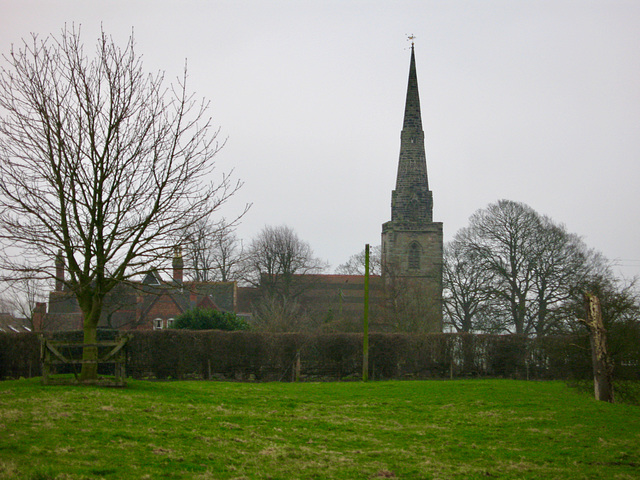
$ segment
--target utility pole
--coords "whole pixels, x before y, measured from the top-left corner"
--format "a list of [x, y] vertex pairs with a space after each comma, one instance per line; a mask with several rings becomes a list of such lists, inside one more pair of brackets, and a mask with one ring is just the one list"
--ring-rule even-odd
[[363, 381], [368, 381], [369, 374], [368, 370], [369, 358], [369, 336], [368, 332], [369, 314], [369, 265], [370, 245], [366, 243], [365, 250], [365, 267], [364, 290], [364, 319], [363, 342]]

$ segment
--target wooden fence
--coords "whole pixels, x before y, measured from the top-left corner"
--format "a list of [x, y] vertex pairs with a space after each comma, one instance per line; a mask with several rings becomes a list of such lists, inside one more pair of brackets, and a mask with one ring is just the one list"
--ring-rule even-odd
[[[80, 384], [77, 367], [86, 364], [114, 364], [114, 375], [107, 377], [102, 376], [92, 383], [108, 386], [122, 387], [126, 386], [126, 359], [125, 346], [131, 338], [131, 335], [118, 336], [112, 341], [100, 341], [95, 344], [86, 344], [61, 340], [55, 341], [40, 335], [41, 346], [42, 380], [43, 385]], [[82, 359], [82, 352], [84, 347], [97, 347], [98, 356], [96, 360]], [[63, 370], [71, 370], [74, 378], [53, 376], [61, 366]], [[83, 384], [89, 383], [83, 380]]]

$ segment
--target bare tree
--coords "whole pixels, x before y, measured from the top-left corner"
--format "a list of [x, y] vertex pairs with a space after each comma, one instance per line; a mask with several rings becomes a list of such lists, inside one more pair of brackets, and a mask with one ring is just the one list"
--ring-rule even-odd
[[[352, 255], [345, 263], [338, 266], [336, 270], [336, 274], [347, 275], [365, 275], [365, 250], [363, 249], [360, 253]], [[381, 246], [378, 245], [371, 248], [370, 257], [370, 275], [381, 275], [382, 268], [381, 267]]]
[[568, 233], [564, 226], [555, 224], [547, 217], [541, 217], [541, 227], [535, 240], [535, 255], [533, 263], [533, 290], [535, 297], [535, 301], [531, 302], [533, 328], [533, 332], [538, 336], [561, 332], [567, 325], [570, 301], [577, 292], [584, 292], [589, 277], [597, 267], [600, 255], [589, 249], [577, 235]]
[[492, 277], [491, 272], [481, 267], [471, 250], [466, 248], [465, 237], [466, 230], [461, 230], [452, 241], [445, 245], [444, 252], [443, 279], [443, 301], [445, 322], [459, 332], [472, 333], [470, 332], [502, 330], [501, 326], [493, 324], [494, 317], [490, 313], [490, 305]]
[[433, 288], [421, 282], [416, 282], [412, 278], [396, 275], [392, 273], [388, 273], [388, 279], [384, 286], [383, 298], [384, 302], [383, 307], [378, 316], [385, 329], [394, 332], [421, 333], [442, 332], [442, 327], [438, 314], [442, 308], [442, 304], [433, 304], [430, 300], [435, 295], [427, 289]]
[[309, 244], [299, 238], [291, 228], [286, 226], [266, 226], [251, 242], [247, 257], [247, 281], [260, 288], [261, 294], [254, 306], [254, 314], [257, 324], [265, 330], [296, 331], [310, 328], [311, 318], [300, 303], [299, 298], [315, 284], [311, 275], [318, 274], [327, 268], [327, 263], [315, 257]]
[[245, 251], [242, 243], [238, 238], [233, 228], [223, 220], [217, 223], [212, 223], [207, 219], [203, 219], [189, 228], [186, 234], [185, 245], [187, 265], [187, 271], [192, 280], [199, 282], [220, 281], [224, 282], [240, 280], [243, 276], [245, 264]]
[[505, 200], [500, 201], [474, 213], [471, 218], [466, 237], [468, 241], [467, 248], [472, 252], [482, 268], [491, 273], [493, 280], [491, 287], [494, 303], [502, 314], [504, 320], [512, 329], [512, 333], [529, 334], [532, 328], [532, 312], [528, 304], [533, 291], [534, 246], [533, 241], [540, 226], [540, 218], [534, 210], [521, 203]]
[[305, 275], [318, 274], [327, 268], [327, 263], [316, 257], [309, 244], [298, 237], [294, 230], [287, 226], [265, 226], [259, 234], [252, 240], [247, 257], [247, 281], [269, 292], [283, 297], [294, 298], [300, 294], [302, 285], [294, 284], [295, 275]]
[[[448, 310], [459, 322], [465, 315], [465, 308], [486, 308], [484, 329], [490, 331], [505, 331], [525, 335], [544, 335], [560, 331], [567, 323], [570, 315], [569, 307], [576, 292], [583, 292], [585, 283], [597, 266], [597, 254], [587, 248], [579, 237], [568, 233], [564, 227], [537, 213], [530, 207], [521, 203], [505, 200], [501, 200], [477, 212], [471, 217], [469, 226], [457, 233], [455, 238], [457, 254], [446, 258], [445, 281], [449, 288]], [[458, 271], [459, 278], [455, 278], [455, 268], [462, 269], [461, 259], [467, 258], [467, 272]], [[475, 281], [476, 276], [482, 277], [481, 284]], [[457, 293], [452, 287], [460, 289]]]
[[44, 293], [46, 288], [46, 282], [32, 278], [23, 278], [16, 281], [8, 283], [1, 297], [0, 304], [4, 306], [3, 310], [21, 318], [25, 319], [30, 328], [34, 330], [34, 313], [38, 303], [44, 302], [46, 298]]
[[618, 344], [632, 342], [635, 335], [624, 333], [630, 330], [636, 330], [640, 324], [640, 293], [638, 289], [638, 277], [630, 280], [624, 280], [616, 277], [612, 270], [610, 262], [600, 255], [596, 255], [590, 259], [591, 267], [590, 272], [581, 288], [575, 289], [567, 307], [572, 321], [567, 326], [576, 328], [575, 319], [585, 319], [588, 314], [584, 300], [584, 293], [587, 292], [598, 297], [604, 326], [611, 334], [613, 339], [613, 354], [617, 353], [615, 349]]
[[[186, 89], [186, 74], [173, 85], [166, 87], [163, 73], [147, 75], [135, 50], [133, 35], [122, 49], [103, 32], [97, 42], [95, 55], [89, 57], [84, 50], [79, 31], [65, 27], [59, 37], [33, 38], [12, 49], [0, 73], [0, 104], [3, 114], [0, 126], [0, 239], [17, 254], [2, 259], [14, 279], [26, 275], [50, 279], [55, 277], [54, 257], [59, 253], [64, 260], [68, 274], [63, 287], [75, 295], [84, 317], [84, 342], [94, 344], [105, 295], [121, 282], [148, 271], [172, 256], [176, 235], [212, 214], [240, 187], [226, 175], [212, 182], [213, 158], [221, 147], [207, 112], [208, 103], [196, 100]], [[96, 364], [83, 363], [81, 380], [96, 378]], [[88, 360], [96, 359], [96, 349], [85, 347], [83, 357]]]
[[315, 323], [297, 299], [282, 297], [271, 294], [264, 294], [253, 306], [254, 326], [259, 330], [269, 332], [291, 332], [312, 331]]

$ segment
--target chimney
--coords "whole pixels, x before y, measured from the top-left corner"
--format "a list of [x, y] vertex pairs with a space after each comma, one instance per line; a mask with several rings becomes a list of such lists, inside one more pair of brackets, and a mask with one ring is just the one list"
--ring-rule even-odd
[[41, 302], [37, 302], [32, 314], [32, 326], [35, 331], [43, 331], [45, 326], [45, 317], [47, 312], [46, 303]]
[[183, 270], [184, 264], [182, 256], [182, 251], [180, 246], [176, 246], [174, 249], [173, 268], [173, 280], [177, 283], [183, 283]]
[[56, 270], [55, 279], [55, 291], [62, 291], [64, 286], [64, 282], [65, 268], [64, 259], [62, 254], [62, 250], [59, 250], [56, 256], [55, 263]]

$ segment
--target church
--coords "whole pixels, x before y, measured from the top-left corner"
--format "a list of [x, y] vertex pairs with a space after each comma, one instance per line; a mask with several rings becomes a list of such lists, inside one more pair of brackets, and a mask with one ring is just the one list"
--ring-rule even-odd
[[433, 222], [433, 195], [429, 189], [425, 148], [425, 137], [422, 125], [414, 47], [412, 43], [410, 66], [396, 182], [396, 186], [392, 193], [391, 206], [391, 220], [382, 225], [382, 269], [385, 285], [390, 293], [397, 290], [405, 296], [404, 305], [408, 314], [420, 314], [429, 325], [422, 326], [428, 331], [442, 331], [443, 226], [442, 222]]
[[[414, 47], [412, 43], [403, 125], [400, 137], [400, 149], [395, 188], [391, 194], [391, 220], [382, 225], [381, 252], [382, 276], [371, 276], [371, 331], [396, 332], [442, 332], [443, 223], [433, 221], [433, 195], [429, 187]], [[120, 288], [109, 297], [100, 326], [123, 329], [160, 329], [169, 327], [176, 316], [191, 308], [208, 308], [234, 312], [250, 318], [254, 316], [263, 293], [260, 287], [238, 287], [236, 282], [183, 282], [183, 259], [177, 254], [173, 261], [173, 279], [163, 280], [157, 273], [150, 273], [140, 284]], [[298, 275], [294, 280], [301, 288], [297, 299], [305, 315], [313, 318], [314, 331], [361, 331], [364, 302], [364, 275]], [[41, 330], [68, 330], [82, 328], [81, 313], [72, 294], [63, 289], [64, 267], [57, 264], [56, 290], [50, 294], [49, 305], [40, 304], [34, 316]]]

